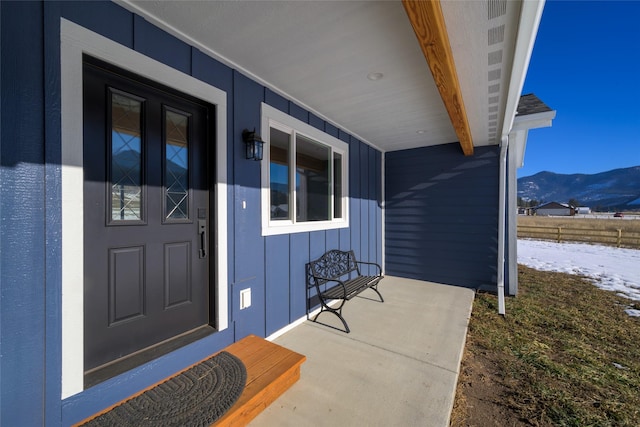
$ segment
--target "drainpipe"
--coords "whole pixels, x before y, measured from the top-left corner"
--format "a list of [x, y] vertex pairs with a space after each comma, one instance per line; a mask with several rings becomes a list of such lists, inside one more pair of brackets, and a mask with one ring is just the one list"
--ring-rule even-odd
[[505, 223], [506, 201], [506, 162], [508, 143], [508, 136], [503, 136], [500, 147], [499, 181], [498, 232], [498, 246], [497, 269], [498, 310], [498, 314], [505, 315], [505, 293], [504, 278], [505, 256]]

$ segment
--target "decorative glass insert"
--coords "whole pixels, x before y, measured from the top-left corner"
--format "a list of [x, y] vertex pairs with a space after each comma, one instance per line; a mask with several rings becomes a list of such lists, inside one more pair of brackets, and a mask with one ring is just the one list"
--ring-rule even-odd
[[111, 163], [110, 167], [111, 179], [111, 221], [142, 221], [142, 127], [141, 123], [142, 105], [141, 99], [111, 90]]
[[296, 221], [300, 222], [311, 221], [325, 221], [331, 219], [330, 202], [331, 191], [330, 180], [330, 174], [331, 150], [329, 146], [317, 142], [297, 133], [296, 140]]
[[290, 135], [275, 128], [270, 128], [270, 218], [273, 220], [286, 220], [290, 219], [290, 165]]
[[165, 220], [183, 220], [189, 218], [189, 115], [165, 109], [165, 157], [164, 168]]

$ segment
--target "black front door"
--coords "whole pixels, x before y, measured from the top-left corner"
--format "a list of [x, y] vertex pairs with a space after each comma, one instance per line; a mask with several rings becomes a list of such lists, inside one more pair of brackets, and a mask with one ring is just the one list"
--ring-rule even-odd
[[208, 117], [211, 107], [166, 88], [85, 57], [83, 78], [84, 146], [84, 321], [85, 371], [89, 371], [210, 323], [209, 225], [210, 221], [208, 157]]

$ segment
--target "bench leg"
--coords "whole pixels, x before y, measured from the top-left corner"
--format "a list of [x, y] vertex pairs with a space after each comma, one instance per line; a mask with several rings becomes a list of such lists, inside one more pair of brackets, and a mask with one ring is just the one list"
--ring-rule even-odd
[[384, 302], [384, 300], [382, 296], [378, 290], [377, 289], [377, 283], [376, 285], [371, 287], [371, 289], [375, 291], [378, 295], [380, 299], [381, 302]]
[[[343, 300], [339, 308], [340, 309], [335, 309], [323, 303], [321, 305], [321, 309], [312, 320], [314, 322], [316, 322], [316, 320], [321, 313], [327, 311], [325, 312], [330, 312], [334, 314], [340, 319], [343, 324], [346, 333], [350, 333], [350, 330], [346, 321], [341, 314], [341, 310], [343, 305], [344, 305], [344, 301]], [[327, 325], [325, 326], [329, 326], [331, 325]]]

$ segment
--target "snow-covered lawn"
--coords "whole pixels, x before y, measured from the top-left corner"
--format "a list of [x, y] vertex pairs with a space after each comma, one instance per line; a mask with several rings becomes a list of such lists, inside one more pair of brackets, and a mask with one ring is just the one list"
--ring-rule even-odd
[[[578, 243], [561, 243], [524, 239], [518, 239], [518, 263], [540, 270], [551, 271], [582, 275], [590, 278], [597, 287], [615, 292], [635, 301], [640, 301], [640, 250]], [[640, 316], [640, 309], [629, 308], [625, 311], [632, 316]]]

